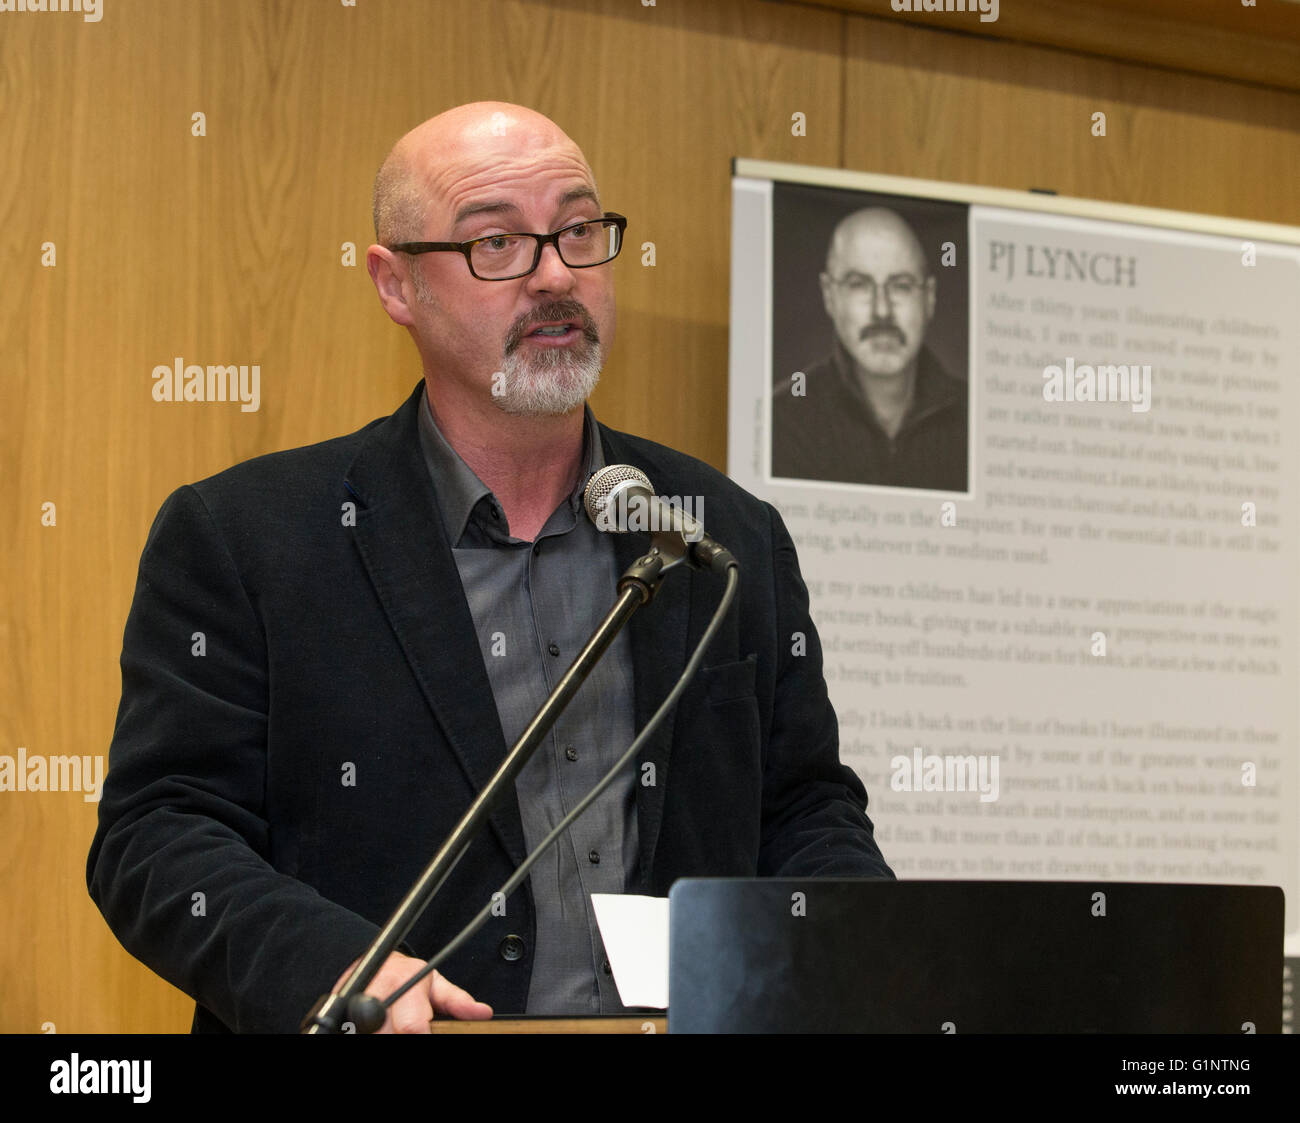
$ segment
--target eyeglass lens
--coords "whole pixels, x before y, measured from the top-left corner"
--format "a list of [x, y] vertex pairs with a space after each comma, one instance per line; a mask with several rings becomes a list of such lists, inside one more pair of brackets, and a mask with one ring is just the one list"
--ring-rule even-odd
[[[506, 277], [526, 272], [532, 267], [537, 243], [534, 235], [512, 234], [489, 237], [475, 243], [471, 249], [471, 262], [475, 273], [486, 278]], [[619, 228], [613, 221], [598, 220], [574, 226], [564, 231], [558, 239], [559, 254], [566, 265], [581, 267], [600, 264], [613, 258], [619, 249]]]

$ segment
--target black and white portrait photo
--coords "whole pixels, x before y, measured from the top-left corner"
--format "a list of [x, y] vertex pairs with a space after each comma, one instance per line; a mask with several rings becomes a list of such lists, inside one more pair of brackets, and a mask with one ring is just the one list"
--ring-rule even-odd
[[771, 476], [780, 478], [960, 493], [968, 492], [969, 393], [967, 380], [968, 298], [966, 205], [793, 184], [776, 184], [773, 201], [773, 372]]

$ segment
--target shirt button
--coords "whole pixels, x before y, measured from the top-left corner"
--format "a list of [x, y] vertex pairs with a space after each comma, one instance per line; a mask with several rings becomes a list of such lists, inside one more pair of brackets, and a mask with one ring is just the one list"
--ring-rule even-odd
[[507, 962], [514, 962], [522, 959], [525, 953], [526, 946], [522, 938], [516, 935], [508, 935], [500, 943], [498, 951], [501, 959]]
[[565, 751], [566, 759], [572, 762], [576, 762], [578, 759], [578, 754], [576, 750], [573, 746], [568, 746]]
[[560, 656], [560, 648], [555, 642], [551, 642], [548, 646], [549, 653], [553, 656]]
[[536, 556], [540, 554], [542, 547], [542, 543], [539, 541], [534, 544], [533, 549], [533, 554]]
[[589, 860], [592, 865], [599, 864], [600, 860], [600, 856], [597, 850], [594, 849], [589, 852]]
[[612, 970], [608, 959], [605, 959], [602, 963], [601, 969], [604, 974], [608, 976], [612, 975]]

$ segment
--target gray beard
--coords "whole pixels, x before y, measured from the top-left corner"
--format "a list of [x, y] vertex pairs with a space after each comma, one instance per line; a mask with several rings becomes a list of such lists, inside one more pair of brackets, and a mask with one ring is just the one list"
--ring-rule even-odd
[[[599, 346], [586, 341], [578, 355], [570, 349], [554, 349], [540, 350], [530, 357], [524, 355], [522, 345], [506, 358], [502, 371], [505, 379], [494, 382], [493, 402], [506, 414], [530, 416], [553, 416], [566, 414], [586, 401], [597, 385], [603, 364], [603, 357]], [[495, 385], [503, 382], [500, 394]]]

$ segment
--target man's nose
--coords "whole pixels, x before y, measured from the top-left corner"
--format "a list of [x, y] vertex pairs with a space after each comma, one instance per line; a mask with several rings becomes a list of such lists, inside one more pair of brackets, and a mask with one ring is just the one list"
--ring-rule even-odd
[[549, 244], [543, 247], [540, 259], [535, 270], [528, 277], [528, 286], [531, 290], [542, 291], [566, 291], [574, 285], [574, 271], [564, 264], [555, 245]]
[[871, 309], [873, 321], [887, 319], [892, 315], [892, 309], [887, 296], [887, 287], [883, 282], [874, 286], [871, 292]]

